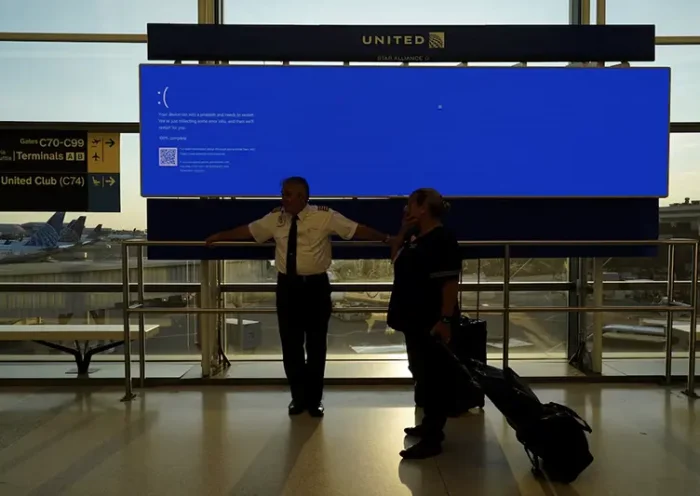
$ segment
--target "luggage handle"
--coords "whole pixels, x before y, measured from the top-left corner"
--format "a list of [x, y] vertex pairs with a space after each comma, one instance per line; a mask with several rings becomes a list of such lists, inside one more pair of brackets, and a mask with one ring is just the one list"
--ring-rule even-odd
[[[476, 303], [476, 309], [475, 320], [480, 320], [480, 301], [481, 291], [479, 287], [480, 285], [481, 263], [481, 258], [477, 258], [477, 280]], [[463, 301], [463, 293], [460, 289], [459, 294], [459, 299], [460, 315]], [[460, 271], [460, 287], [463, 282], [463, 273], [464, 272]], [[471, 318], [468, 313], [468, 318]]]
[[480, 299], [481, 291], [480, 286], [481, 264], [481, 260], [480, 256], [477, 260], [477, 286], [476, 309], [476, 320], [479, 320], [480, 316]]
[[[465, 372], [468, 378], [470, 383], [477, 389], [481, 390], [481, 387], [474, 377], [472, 372], [467, 365], [461, 362], [447, 344], [439, 338], [436, 337], [435, 343], [444, 350], [451, 361], [464, 372]], [[470, 360], [470, 365], [476, 364], [480, 363]]]
[[524, 451], [525, 449], [526, 454], [530, 460], [534, 470], [536, 471], [540, 471], [541, 469], [540, 461], [538, 456], [533, 453], [527, 446], [524, 446]]

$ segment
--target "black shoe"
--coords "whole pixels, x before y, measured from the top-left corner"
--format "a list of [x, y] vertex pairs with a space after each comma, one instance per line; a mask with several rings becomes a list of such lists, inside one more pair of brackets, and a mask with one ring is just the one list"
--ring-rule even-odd
[[308, 407], [308, 411], [311, 417], [320, 418], [324, 416], [325, 409], [324, 408], [323, 404], [320, 402], [318, 403]]
[[304, 410], [303, 406], [301, 406], [302, 404], [293, 400], [291, 401], [288, 407], [288, 411], [289, 415], [297, 415], [301, 414]]
[[[408, 436], [420, 438], [422, 439], [428, 437], [424, 427], [421, 425], [413, 427], [408, 427], [404, 429], [405, 434]], [[438, 436], [432, 436], [436, 438], [441, 442], [444, 438], [444, 433], [440, 432]]]
[[405, 428], [404, 431], [406, 435], [419, 438], [423, 436], [423, 429], [421, 425], [417, 425], [419, 426], [409, 427]]
[[400, 456], [405, 459], [424, 459], [436, 456], [442, 453], [442, 446], [440, 442], [432, 440], [421, 440], [421, 441], [407, 449], [400, 452]]

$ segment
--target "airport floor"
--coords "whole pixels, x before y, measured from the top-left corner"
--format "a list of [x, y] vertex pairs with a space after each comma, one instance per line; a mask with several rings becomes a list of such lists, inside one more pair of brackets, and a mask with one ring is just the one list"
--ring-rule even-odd
[[700, 493], [700, 404], [681, 395], [678, 390], [652, 386], [593, 384], [559, 384], [551, 386], [539, 385], [534, 389], [544, 401], [559, 401], [576, 409], [595, 429], [589, 441], [597, 461], [571, 486], [554, 485], [531, 476], [528, 459], [500, 414], [489, 404], [483, 413], [469, 414], [449, 422], [444, 453], [435, 459], [402, 463], [397, 453], [405, 444], [402, 428], [413, 423], [415, 415], [409, 387], [332, 387], [326, 391], [326, 418], [318, 420], [305, 415], [289, 418], [286, 414], [287, 394], [282, 388], [222, 387], [148, 388], [133, 403], [120, 403], [121, 389], [0, 388], [0, 494], [11, 496], [233, 495], [250, 496], [384, 496], [405, 495], [526, 496], [679, 495]]

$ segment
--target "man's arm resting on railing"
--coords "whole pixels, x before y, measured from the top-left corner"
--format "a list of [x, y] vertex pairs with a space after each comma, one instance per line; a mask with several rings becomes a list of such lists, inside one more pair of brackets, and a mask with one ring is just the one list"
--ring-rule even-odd
[[206, 243], [209, 244], [216, 242], [233, 241], [240, 241], [249, 240], [253, 238], [249, 225], [243, 225], [230, 230], [220, 232], [215, 234], [211, 236], [206, 239]]
[[347, 218], [341, 214], [331, 209], [326, 209], [328, 217], [328, 228], [330, 232], [336, 234], [345, 240], [356, 239], [354, 240], [374, 241], [388, 243], [390, 239], [390, 236], [367, 226], [358, 223]]
[[253, 239], [258, 243], [262, 243], [268, 241], [273, 237], [273, 232], [280, 214], [274, 211], [273, 212], [259, 219], [254, 221], [249, 224], [240, 226], [233, 229], [215, 234], [206, 239], [206, 243], [209, 244], [217, 242], [230, 241], [241, 241]]
[[374, 241], [388, 243], [390, 239], [390, 236], [386, 234], [367, 226], [358, 223], [353, 238], [354, 239], [370, 241]]

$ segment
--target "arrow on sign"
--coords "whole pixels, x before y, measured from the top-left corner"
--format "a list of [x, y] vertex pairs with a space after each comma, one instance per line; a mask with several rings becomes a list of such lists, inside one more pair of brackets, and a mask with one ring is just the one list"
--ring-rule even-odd
[[109, 177], [106, 182], [108, 183], [110, 187], [114, 185], [116, 182], [114, 178], [113, 177]]
[[107, 143], [107, 144], [110, 148], [114, 146], [115, 145], [115, 141], [114, 140], [110, 138], [106, 143]]

